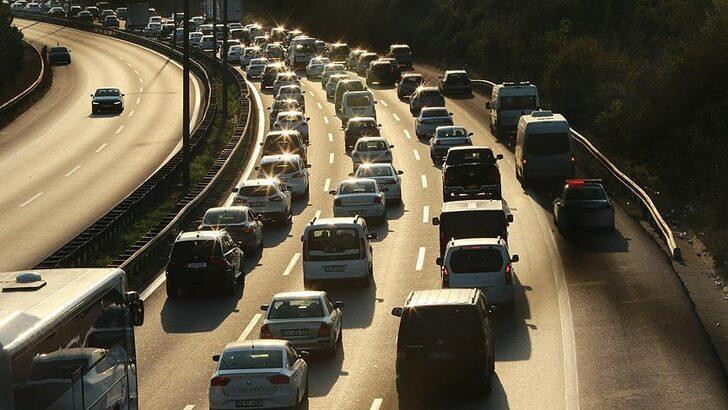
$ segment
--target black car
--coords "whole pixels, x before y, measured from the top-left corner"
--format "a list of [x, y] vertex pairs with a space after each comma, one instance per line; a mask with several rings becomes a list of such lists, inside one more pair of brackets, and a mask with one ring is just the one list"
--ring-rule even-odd
[[[397, 340], [396, 371], [396, 384], [400, 403], [424, 398], [421, 393], [435, 389], [446, 389], [466, 383], [481, 395], [490, 392], [492, 378], [495, 372], [493, 331], [486, 298], [480, 289], [437, 289], [410, 292], [404, 306], [392, 308], [392, 314], [400, 318]], [[407, 403], [416, 408], [418, 403]]]
[[51, 8], [50, 8], [47, 14], [52, 17], [60, 18], [64, 18], [66, 15], [65, 10], [61, 7], [53, 7]]
[[502, 154], [494, 154], [491, 148], [483, 146], [463, 146], [459, 147], [453, 147], [448, 150], [443, 163], [443, 170], [450, 166], [455, 166], [465, 164], [472, 164], [481, 163], [492, 164], [503, 158]]
[[376, 137], [380, 136], [380, 129], [381, 125], [377, 123], [375, 119], [371, 117], [355, 117], [350, 119], [343, 128], [345, 135], [345, 147], [347, 151], [350, 151], [354, 146], [357, 140], [362, 137]]
[[443, 202], [467, 199], [476, 199], [480, 198], [491, 199], [501, 199], [501, 181], [499, 169], [496, 163], [470, 163], [448, 166], [443, 172]]
[[361, 76], [366, 76], [366, 71], [371, 63], [379, 58], [376, 53], [369, 52], [365, 52], [360, 55], [357, 61], [356, 67], [355, 69], [357, 74]]
[[414, 93], [416, 89], [423, 85], [424, 79], [421, 74], [413, 73], [407, 73], [402, 76], [400, 80], [397, 84], [397, 95], [400, 100], [404, 100], [405, 98], [409, 98], [410, 95]]
[[225, 230], [247, 255], [262, 254], [263, 246], [263, 224], [256, 215], [254, 215], [250, 208], [243, 206], [232, 206], [230, 207], [223, 207], [211, 208], [207, 210], [199, 227], [198, 230]]
[[590, 229], [610, 231], [614, 230], [615, 222], [615, 215], [614, 206], [600, 180], [596, 179], [571, 179], [566, 181], [561, 195], [554, 200], [554, 223], [562, 234], [572, 231]]
[[98, 7], [94, 6], [88, 6], [84, 9], [89, 12], [90, 12], [94, 19], [98, 19], [101, 13], [101, 11]]
[[71, 6], [67, 14], [67, 17], [72, 18], [72, 17], [76, 17], [83, 9], [80, 7], [82, 6], [74, 5], [72, 6]]
[[242, 271], [243, 253], [228, 233], [223, 230], [211, 231], [196, 231], [180, 233], [173, 245], [165, 271], [167, 296], [171, 298], [178, 296], [179, 290], [185, 287], [196, 288], [202, 286], [214, 285], [226, 295], [234, 295], [236, 282], [240, 277], [244, 282], [244, 276]]
[[304, 162], [307, 162], [307, 147], [300, 133], [295, 130], [282, 130], [278, 131], [272, 131], [267, 134], [262, 144], [261, 156], [287, 154], [300, 155]]
[[432, 223], [439, 227], [440, 256], [443, 256], [448, 242], [452, 239], [483, 238], [495, 238], [500, 237], [507, 241], [508, 235], [508, 226], [514, 219], [505, 200], [480, 200], [467, 200], [444, 202], [439, 217], [433, 217]]
[[286, 99], [282, 100], [274, 100], [271, 107], [269, 109], [269, 126], [272, 127], [277, 117], [279, 112], [293, 111], [297, 111], [302, 112], [302, 108], [298, 102], [294, 99]]
[[384, 61], [373, 61], [367, 70], [366, 75], [366, 80], [368, 87], [375, 83], [384, 86], [393, 86], [398, 79], [398, 75], [390, 62]]
[[110, 88], [98, 88], [95, 93], [91, 94], [92, 100], [92, 114], [97, 114], [103, 112], [112, 112], [121, 113], [124, 109], [124, 94], [117, 88]]
[[81, 23], [92, 24], [93, 22], [93, 16], [90, 11], [83, 10], [85, 11], [80, 11], [75, 17], [77, 21]]
[[70, 64], [71, 62], [70, 50], [65, 47], [61, 46], [56, 46], [48, 48], [48, 60], [51, 65], [62, 64]]
[[472, 93], [472, 86], [471, 81], [467, 73], [463, 70], [448, 70], [440, 77], [439, 90], [443, 95], [450, 94], [468, 94]]

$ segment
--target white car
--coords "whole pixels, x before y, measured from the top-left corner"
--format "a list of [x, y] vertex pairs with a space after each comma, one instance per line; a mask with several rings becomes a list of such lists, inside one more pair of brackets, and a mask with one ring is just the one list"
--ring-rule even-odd
[[400, 204], [402, 199], [401, 180], [400, 175], [403, 175], [404, 171], [396, 170], [390, 163], [373, 163], [359, 166], [356, 173], [352, 175], [356, 178], [370, 178], [375, 180], [381, 188], [387, 188], [385, 195], [388, 204]]
[[335, 74], [346, 74], [346, 69], [344, 65], [339, 63], [330, 63], [325, 65], [322, 71], [321, 78], [321, 82], [322, 88], [325, 88], [331, 76]]
[[261, 58], [262, 52], [259, 47], [245, 47], [242, 55], [240, 61], [241, 66], [247, 66], [253, 58]]
[[250, 340], [227, 343], [221, 355], [214, 355], [212, 360], [218, 363], [216, 370], [211, 379], [209, 390], [209, 408], [221, 409], [259, 408], [297, 408], [308, 399], [308, 366], [305, 360], [308, 356], [308, 351], [297, 352], [290, 342], [283, 340]]
[[306, 74], [308, 78], [321, 78], [325, 66], [331, 63], [329, 58], [323, 57], [318, 57], [311, 59], [306, 67]]
[[305, 100], [303, 95], [306, 91], [303, 91], [299, 85], [283, 85], [278, 88], [275, 94], [275, 100], [287, 100], [292, 99], [296, 101], [305, 113]]
[[148, 23], [158, 23], [161, 25], [163, 22], [163, 20], [161, 16], [155, 15], [153, 15], [148, 18]]
[[255, 168], [258, 170], [258, 178], [276, 178], [286, 185], [294, 196], [303, 197], [307, 197], [309, 193], [309, 171], [310, 165], [305, 163], [299, 154], [279, 154], [277, 155], [266, 155], [261, 158], [260, 165]]
[[507, 243], [504, 238], [485, 238], [453, 239], [448, 243], [443, 257], [437, 257], [437, 264], [441, 266], [442, 287], [447, 288], [478, 288], [483, 290], [487, 295], [488, 302], [494, 304], [503, 304], [507, 309], [512, 309], [514, 304], [514, 280], [515, 274], [512, 264], [519, 261], [518, 255], [510, 256]]
[[355, 216], [359, 216], [367, 218], [376, 218], [383, 222], [386, 218], [386, 201], [385, 194], [387, 188], [379, 188], [378, 184], [374, 179], [368, 178], [344, 179], [339, 185], [338, 189], [328, 192], [334, 196], [333, 212], [335, 217]]
[[436, 129], [436, 128], [442, 126], [452, 126], [453, 124], [452, 114], [445, 107], [428, 107], [421, 109], [418, 116], [415, 120], [415, 131], [416, 135], [419, 139], [432, 138]]
[[190, 32], [189, 35], [189, 43], [191, 47], [198, 46], [201, 40], [202, 40], [203, 34], [204, 33], [196, 31], [194, 32]]
[[270, 220], [281, 223], [290, 223], [292, 219], [292, 204], [291, 193], [287, 186], [281, 182], [275, 179], [251, 179], [246, 181], [240, 186], [232, 189], [236, 194], [233, 200], [233, 205], [244, 205], [251, 209], [255, 215], [261, 215], [263, 220]]
[[391, 149], [394, 148], [394, 145], [389, 144], [384, 137], [362, 137], [357, 140], [351, 153], [355, 171], [359, 165], [366, 163], [392, 163], [392, 153]]
[[335, 355], [342, 342], [342, 312], [343, 302], [333, 302], [325, 291], [299, 291], [280, 293], [276, 294], [269, 305], [261, 305], [260, 309], [266, 312], [260, 331], [260, 339], [282, 339], [290, 341], [296, 349], [310, 351], [323, 351], [330, 355]]
[[301, 134], [305, 142], [309, 143], [309, 130], [308, 123], [309, 117], [305, 117], [304, 114], [298, 111], [284, 111], [278, 113], [274, 122], [271, 128], [272, 131], [279, 130], [296, 130]]
[[11, 4], [10, 7], [12, 11], [24, 11], [27, 4], [23, 1], [18, 1]]
[[243, 50], [243, 46], [238, 44], [233, 44], [228, 47], [227, 58], [229, 64], [240, 64]]
[[[375, 104], [377, 104], [371, 91], [366, 90], [364, 91], [350, 91], [344, 92], [341, 101], [339, 115], [343, 124], [347, 123], [349, 119], [357, 117], [370, 117], [375, 119], [377, 118]], [[332, 82], [336, 82], [335, 78]]]
[[28, 3], [25, 7], [25, 12], [36, 14], [40, 14], [42, 11], [41, 5], [38, 3]]

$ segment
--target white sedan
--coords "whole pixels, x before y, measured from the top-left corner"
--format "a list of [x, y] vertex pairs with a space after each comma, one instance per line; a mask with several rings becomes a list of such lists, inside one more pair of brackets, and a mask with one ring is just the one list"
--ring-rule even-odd
[[308, 351], [297, 352], [290, 342], [283, 340], [251, 340], [227, 343], [221, 355], [214, 355], [212, 360], [218, 363], [217, 368], [210, 381], [209, 394], [209, 408], [222, 409], [259, 408], [297, 408], [308, 399], [308, 366], [305, 360], [308, 356]]
[[334, 198], [333, 212], [335, 217], [360, 216], [366, 218], [376, 218], [383, 222], [386, 218], [386, 205], [385, 192], [389, 190], [386, 188], [380, 188], [375, 180], [370, 178], [357, 178], [355, 179], [348, 179], [341, 182], [337, 190], [333, 190], [329, 192]]
[[402, 199], [401, 180], [400, 175], [402, 175], [403, 171], [395, 169], [392, 164], [386, 163], [375, 163], [373, 164], [364, 164], [358, 168], [354, 176], [356, 178], [370, 178], [375, 180], [380, 187], [387, 188], [385, 195], [388, 204], [400, 204]]
[[271, 131], [284, 130], [296, 130], [301, 134], [305, 142], [308, 143], [309, 139], [309, 129], [307, 121], [310, 119], [304, 116], [300, 111], [284, 111], [278, 113], [271, 129]]

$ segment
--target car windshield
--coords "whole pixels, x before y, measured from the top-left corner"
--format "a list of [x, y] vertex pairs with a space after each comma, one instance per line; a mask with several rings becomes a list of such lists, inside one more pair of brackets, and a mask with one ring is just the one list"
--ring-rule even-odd
[[[279, 91], [279, 94], [289, 94], [294, 95], [301, 94], [301, 89], [297, 86], [282, 86]], [[296, 79], [286, 78], [287, 79], [282, 79], [281, 82], [294, 82], [295, 80]]]
[[261, 172], [266, 175], [273, 176], [297, 172], [299, 171], [299, 167], [296, 163], [287, 161], [278, 162], [262, 164], [260, 168]]
[[352, 194], [371, 193], [375, 193], [375, 181], [352, 181], [351, 182], [343, 183], [339, 190], [339, 194]]
[[473, 246], [469, 247], [460, 248], [453, 251], [449, 261], [449, 265], [451, 273], [456, 274], [481, 273], [486, 272], [500, 272], [503, 266], [503, 259], [499, 250], [494, 248]]
[[500, 110], [533, 110], [538, 108], [536, 103], [537, 97], [535, 96], [500, 96]]
[[210, 226], [220, 225], [233, 224], [241, 223], [246, 221], [245, 215], [243, 212], [235, 210], [237, 211], [211, 211], [206, 213], [204, 217], [204, 224]]
[[224, 352], [220, 359], [219, 370], [245, 369], [273, 369], [282, 367], [282, 351], [278, 350], [241, 350]]
[[97, 89], [95, 96], [99, 97], [103, 97], [120, 96], [120, 93], [118, 89]]
[[565, 191], [565, 200], [570, 201], [577, 201], [600, 200], [607, 200], [606, 195], [602, 187], [595, 185], [591, 186], [587, 186], [575, 187], [571, 187]]
[[527, 136], [527, 143], [526, 152], [531, 155], [556, 155], [571, 152], [569, 133], [561, 132], [563, 133], [549, 133], [531, 134]]
[[360, 142], [357, 146], [357, 151], [375, 151], [386, 150], [388, 147], [385, 141], [381, 140], [372, 140], [368, 141], [364, 141]]
[[270, 185], [262, 185], [258, 186], [244, 186], [239, 189], [239, 195], [245, 197], [266, 197], [275, 194], [276, 190], [274, 186]]
[[362, 167], [358, 168], [357, 177], [388, 177], [393, 175], [393, 172], [390, 166], [368, 166], [366, 167]]
[[371, 105], [371, 100], [369, 96], [367, 95], [355, 95], [347, 97], [347, 101], [346, 105], [354, 107], [367, 106]]
[[324, 316], [323, 306], [318, 298], [302, 298], [298, 299], [288, 299], [274, 300], [268, 314], [268, 319], [312, 318], [318, 318]]
[[436, 133], [436, 138], [449, 138], [453, 137], [457, 138], [459, 137], [461, 138], [467, 136], [467, 131], [463, 128], [446, 128], [442, 129], [438, 129]]
[[335, 253], [342, 253], [353, 250], [359, 251], [359, 236], [356, 230], [352, 228], [342, 228], [331, 227], [327, 228], [315, 229], [310, 231], [308, 237], [308, 252]]
[[298, 115], [287, 115], [283, 116], [279, 116], [277, 121], [283, 124], [287, 124], [298, 123], [303, 121], [302, 117]]
[[422, 117], [424, 118], [441, 117], [446, 117], [450, 115], [446, 109], [429, 109], [427, 110], [423, 110], [422, 113]]

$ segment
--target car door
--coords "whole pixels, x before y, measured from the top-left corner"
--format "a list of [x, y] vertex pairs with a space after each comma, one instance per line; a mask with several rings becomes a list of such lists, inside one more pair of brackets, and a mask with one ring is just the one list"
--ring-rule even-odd
[[252, 210], [248, 210], [247, 218], [250, 222], [252, 227], [255, 234], [256, 239], [255, 243], [257, 244], [259, 241], [262, 245], [262, 222], [253, 214]]
[[302, 395], [305, 389], [305, 379], [304, 370], [302, 364], [302, 359], [300, 359], [298, 354], [295, 350], [291, 345], [287, 345], [285, 349], [286, 353], [288, 370], [291, 372], [290, 380], [297, 386], [298, 394]]
[[281, 183], [279, 186], [279, 189], [283, 195], [286, 206], [286, 212], [290, 211], [292, 204], [291, 205], [292, 197], [291, 192], [285, 184]]
[[327, 308], [330, 317], [332, 321], [332, 326], [334, 329], [338, 329], [339, 334], [339, 338], [341, 337], [340, 333], [342, 332], [342, 314], [341, 310], [335, 307], [334, 302], [330, 298], [327, 292], [324, 296], [324, 302]]

